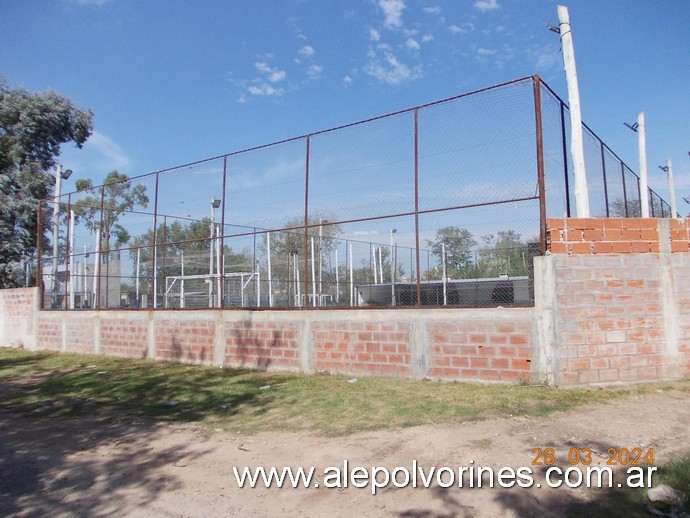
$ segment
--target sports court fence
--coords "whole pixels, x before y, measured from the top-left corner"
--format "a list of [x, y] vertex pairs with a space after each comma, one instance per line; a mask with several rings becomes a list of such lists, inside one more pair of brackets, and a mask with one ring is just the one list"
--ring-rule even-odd
[[[60, 195], [59, 199], [43, 201], [39, 213], [37, 282], [43, 289], [44, 309], [174, 308], [282, 308], [422, 306], [497, 306], [533, 304], [532, 257], [546, 251], [546, 217], [570, 216], [574, 200], [567, 105], [536, 75], [374, 118]], [[592, 216], [633, 217], [640, 214], [640, 178], [584, 124], [585, 156]], [[650, 215], [669, 217], [669, 205], [650, 189]]]

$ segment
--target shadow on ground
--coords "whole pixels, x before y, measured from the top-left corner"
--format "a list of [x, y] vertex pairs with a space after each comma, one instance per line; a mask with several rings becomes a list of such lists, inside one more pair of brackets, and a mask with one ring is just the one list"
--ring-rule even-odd
[[[101, 516], [113, 513], [126, 514], [128, 510], [143, 506], [155, 500], [160, 492], [174, 490], [180, 486], [180, 482], [171, 474], [162, 475], [158, 468], [173, 465], [181, 459], [193, 457], [185, 448], [176, 447], [155, 451], [149, 445], [149, 441], [157, 435], [158, 424], [150, 420], [125, 419], [99, 412], [95, 415], [76, 417], [68, 419], [27, 417], [0, 410], [0, 516], [18, 514], [22, 516], [79, 515]], [[110, 445], [115, 452], [94, 460], [93, 451], [104, 445]], [[85, 492], [89, 499], [79, 498]], [[130, 493], [126, 499], [121, 497], [126, 493]]]

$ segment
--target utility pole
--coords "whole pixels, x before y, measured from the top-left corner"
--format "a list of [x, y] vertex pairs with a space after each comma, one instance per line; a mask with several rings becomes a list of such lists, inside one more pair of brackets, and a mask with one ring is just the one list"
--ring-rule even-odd
[[641, 112], [638, 116], [637, 123], [638, 142], [640, 169], [640, 191], [641, 213], [641, 217], [645, 218], [649, 218], [648, 176], [647, 167], [646, 144], [645, 113]]
[[677, 212], [676, 201], [672, 168], [672, 163], [671, 159], [667, 159], [666, 166], [659, 166], [659, 168], [667, 173], [668, 187], [670, 200], [671, 210], [671, 218], [676, 218], [678, 213]]
[[589, 217], [589, 204], [583, 145], [582, 123], [580, 101], [571, 28], [567, 7], [558, 4], [557, 8], [559, 23], [559, 28], [555, 31], [559, 33], [562, 46], [563, 59], [567, 85], [571, 126], [571, 151], [575, 181], [575, 192], [577, 217], [584, 218]]
[[638, 147], [640, 174], [640, 207], [641, 217], [645, 218], [649, 217], [648, 175], [647, 168], [646, 145], [646, 140], [645, 117], [644, 112], [640, 112], [637, 118], [637, 122], [631, 125], [626, 123], [623, 124], [638, 134]]

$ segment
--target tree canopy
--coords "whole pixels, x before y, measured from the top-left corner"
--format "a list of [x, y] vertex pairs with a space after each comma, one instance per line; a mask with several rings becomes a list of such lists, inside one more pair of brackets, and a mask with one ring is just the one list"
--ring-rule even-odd
[[[62, 144], [72, 142], [78, 147], [82, 146], [91, 134], [93, 113], [89, 110], [78, 110], [69, 98], [54, 92], [31, 93], [22, 88], [10, 88], [0, 77], [0, 289], [23, 285], [22, 265], [34, 258], [36, 252], [37, 214], [39, 201], [50, 195], [55, 181], [50, 169], [54, 167]], [[41, 236], [43, 247], [48, 245], [46, 238]], [[41, 226], [44, 231], [51, 227], [48, 223]], [[51, 214], [44, 213], [45, 224]]]
[[90, 191], [88, 195], [76, 201], [73, 205], [76, 220], [85, 220], [87, 228], [93, 232], [101, 230], [101, 251], [107, 256], [113, 238], [116, 249], [128, 242], [130, 238], [129, 232], [117, 221], [123, 213], [131, 211], [138, 206], [145, 208], [149, 200], [146, 194], [146, 186], [142, 184], [133, 185], [128, 176], [117, 171], [113, 171], [106, 176], [103, 186], [94, 189], [92, 179], [81, 179], [76, 182], [78, 192]]

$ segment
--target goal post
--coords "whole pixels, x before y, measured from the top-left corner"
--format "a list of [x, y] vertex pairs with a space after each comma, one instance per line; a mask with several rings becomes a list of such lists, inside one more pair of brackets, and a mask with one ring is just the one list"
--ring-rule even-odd
[[164, 299], [164, 308], [171, 309], [222, 307], [238, 307], [261, 306], [260, 272], [234, 272], [223, 274], [222, 279], [222, 289], [223, 305], [220, 300], [221, 276], [217, 274], [166, 276], [166, 281]]

